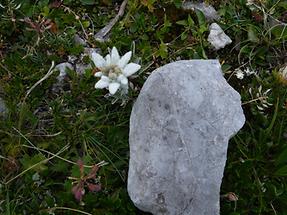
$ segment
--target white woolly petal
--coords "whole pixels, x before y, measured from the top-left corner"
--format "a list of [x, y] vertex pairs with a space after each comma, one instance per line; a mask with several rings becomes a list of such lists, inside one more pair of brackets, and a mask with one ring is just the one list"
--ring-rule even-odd
[[141, 67], [140, 65], [133, 63], [129, 63], [123, 70], [123, 74], [127, 77], [131, 76], [132, 75], [138, 71]]
[[109, 82], [102, 79], [101, 79], [95, 84], [95, 88], [100, 89], [107, 88], [109, 86]]
[[104, 74], [101, 72], [97, 72], [93, 75], [96, 77], [100, 77]]
[[93, 52], [91, 58], [92, 56], [92, 61], [94, 62], [95, 66], [101, 69], [102, 68], [106, 66], [106, 62], [104, 58], [100, 55], [97, 53]]
[[116, 47], [113, 47], [111, 53], [111, 63], [113, 64], [117, 64], [117, 63], [120, 59], [120, 57], [118, 51]]
[[128, 79], [123, 75], [119, 75], [118, 80], [122, 85], [127, 85], [128, 83]]
[[118, 62], [117, 64], [120, 68], [124, 68], [130, 60], [132, 55], [132, 52], [130, 51], [128, 52], [122, 57], [121, 58]]
[[101, 78], [103, 81], [110, 82], [110, 78], [104, 75], [102, 75]]
[[120, 84], [116, 82], [112, 82], [114, 83], [110, 83], [109, 86], [109, 90], [110, 94], [113, 94], [111, 95], [115, 94], [120, 87]]
[[105, 59], [106, 57], [106, 66], [112, 65], [111, 64], [111, 57], [109, 53], [108, 55], [106, 55]]

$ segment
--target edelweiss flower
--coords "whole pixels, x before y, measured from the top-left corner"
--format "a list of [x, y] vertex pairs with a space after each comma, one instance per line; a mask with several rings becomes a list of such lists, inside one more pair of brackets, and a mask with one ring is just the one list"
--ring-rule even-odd
[[238, 79], [243, 79], [244, 77], [244, 72], [240, 69], [235, 69], [235, 74]]
[[246, 69], [242, 70], [239, 68], [235, 69], [234, 74], [235, 72], [235, 76], [239, 79], [242, 79], [246, 76], [244, 75], [248, 76], [252, 75], [256, 75], [256, 71], [250, 70], [251, 69], [247, 67]]
[[131, 51], [127, 52], [124, 56], [120, 57], [117, 49], [113, 46], [111, 53], [104, 58], [97, 53], [92, 53], [92, 60], [96, 66], [100, 71], [95, 73], [95, 77], [100, 77], [100, 80], [95, 84], [95, 88], [102, 89], [108, 89], [110, 94], [113, 95], [120, 89], [125, 95], [128, 90], [128, 77], [132, 75], [138, 71], [142, 67], [135, 63], [127, 63], [131, 60], [132, 53]]
[[252, 70], [249, 70], [251, 69], [247, 67], [244, 71], [247, 76], [254, 75], [252, 74], [256, 74], [256, 71]]

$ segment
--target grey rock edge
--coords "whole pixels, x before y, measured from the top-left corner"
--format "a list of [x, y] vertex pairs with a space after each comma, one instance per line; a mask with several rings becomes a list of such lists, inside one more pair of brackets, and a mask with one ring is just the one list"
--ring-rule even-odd
[[130, 132], [129, 136], [130, 154], [128, 181], [128, 192], [133, 202], [139, 209], [157, 215], [218, 215], [220, 210], [219, 201], [220, 188], [227, 154], [228, 141], [243, 126], [245, 119], [241, 105], [240, 95], [227, 83], [223, 76], [219, 62], [215, 60], [191, 60], [189, 61], [180, 61], [169, 64], [155, 70], [146, 81], [133, 107], [130, 120]]

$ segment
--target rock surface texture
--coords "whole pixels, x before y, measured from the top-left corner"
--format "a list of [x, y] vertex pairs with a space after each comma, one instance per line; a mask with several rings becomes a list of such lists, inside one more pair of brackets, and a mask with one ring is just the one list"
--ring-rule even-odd
[[222, 74], [219, 62], [215, 60], [194, 60], [190, 61], [179, 61], [164, 66], [154, 71], [146, 81], [133, 108], [130, 121], [130, 157], [128, 181], [128, 192], [133, 202], [139, 209], [157, 215], [219, 215], [219, 197], [220, 187], [226, 160], [228, 141], [243, 126], [245, 119], [241, 106], [241, 99], [239, 94], [227, 83]]

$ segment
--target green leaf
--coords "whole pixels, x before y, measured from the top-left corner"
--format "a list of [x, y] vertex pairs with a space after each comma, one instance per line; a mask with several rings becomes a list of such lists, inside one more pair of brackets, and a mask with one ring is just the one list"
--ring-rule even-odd
[[73, 177], [80, 178], [81, 176], [80, 169], [78, 165], [74, 165], [72, 166], [71, 175]]
[[208, 59], [208, 58], [205, 52], [204, 47], [201, 46], [201, 52], [204, 59]]
[[48, 6], [49, 2], [49, 0], [40, 0], [38, 4], [39, 8], [44, 8], [42, 7]]
[[233, 67], [231, 65], [227, 64], [223, 64], [221, 67], [223, 72], [224, 72], [224, 73], [228, 71]]
[[[46, 159], [42, 154], [37, 154], [32, 157], [28, 155], [24, 155], [22, 159], [21, 158], [21, 162], [22, 164], [24, 169], [27, 169], [34, 165], [36, 165], [36, 166], [32, 169], [39, 172], [46, 170], [47, 168], [44, 163], [39, 163]], [[35, 164], [39, 164], [37, 165]]]
[[61, 172], [63, 174], [67, 171], [69, 166], [66, 162], [59, 160], [58, 161], [54, 163], [52, 168], [50, 169], [56, 172]]
[[265, 131], [267, 135], [270, 133], [275, 124], [276, 119], [278, 114], [279, 98], [277, 98], [277, 102], [275, 108], [275, 109], [272, 120], [271, 120], [270, 124], [266, 130]]
[[196, 13], [199, 25], [202, 26], [200, 25], [205, 25], [206, 24], [206, 20], [204, 15], [202, 11], [198, 10], [196, 10]]
[[287, 176], [287, 165], [286, 165], [282, 167], [277, 170], [274, 174], [274, 175], [279, 176]]
[[185, 40], [186, 39], [188, 35], [187, 32], [183, 32], [181, 35], [181, 40]]
[[275, 163], [277, 165], [279, 165], [287, 162], [287, 148], [284, 149], [286, 150], [283, 150], [276, 160]]
[[284, 25], [279, 25], [274, 27], [273, 27], [271, 31], [274, 36], [277, 38], [274, 38], [280, 40], [283, 39], [287, 39], [287, 27], [286, 25], [282, 26]]
[[50, 10], [48, 6], [44, 6], [42, 10], [42, 13], [41, 13], [44, 17], [48, 17], [49, 15]]
[[283, 1], [279, 3], [278, 6], [287, 10], [287, 2], [285, 1]]
[[259, 40], [257, 35], [257, 31], [255, 27], [254, 26], [250, 26], [248, 29], [248, 39], [253, 42], [258, 42]]
[[168, 19], [166, 15], [164, 18], [164, 28], [167, 28], [172, 26], [172, 24]]
[[182, 4], [182, 1], [180, 0], [174, 0], [173, 2], [177, 9], [178, 7], [178, 9], [181, 8]]
[[168, 20], [166, 16], [165, 16], [164, 20], [164, 24], [162, 28], [160, 30], [161, 33], [166, 33], [170, 30], [169, 29], [172, 25], [172, 23]]
[[87, 20], [86, 20], [82, 22], [82, 24], [84, 28], [88, 28], [90, 26], [90, 22]]
[[247, 44], [243, 46], [240, 50], [238, 56], [238, 61], [241, 62], [241, 56], [245, 54], [249, 54], [251, 51], [250, 46]]
[[190, 15], [188, 15], [188, 21], [187, 19], [188, 23], [189, 27], [190, 27], [194, 26], [194, 22]]
[[149, 8], [147, 9], [152, 12], [154, 10], [154, 6], [152, 5], [157, 1], [155, 0], [144, 0], [140, 2], [145, 6]]
[[202, 34], [203, 34], [203, 33], [208, 31], [208, 29], [205, 25], [201, 25], [198, 31]]
[[187, 21], [185, 20], [180, 20], [176, 22], [176, 24], [184, 26], [187, 26]]
[[166, 57], [167, 59], [168, 53], [167, 45], [166, 44], [162, 42], [160, 45], [158, 52], [158, 54], [161, 58], [165, 59]]
[[259, 48], [258, 48], [255, 53], [256, 57], [261, 59], [264, 60], [268, 54], [268, 47], [264, 46]]
[[133, 23], [130, 27], [130, 31], [131, 33], [135, 33], [138, 29], [138, 25], [135, 23]]

